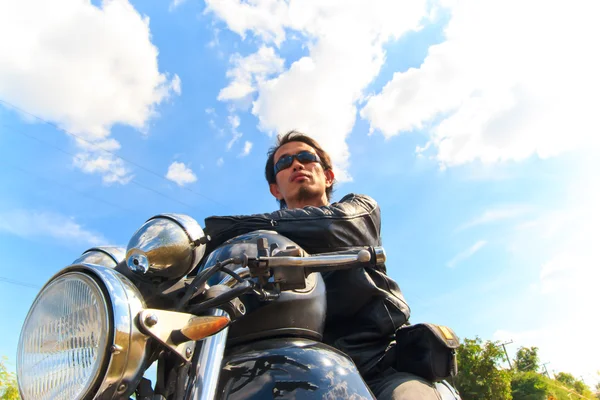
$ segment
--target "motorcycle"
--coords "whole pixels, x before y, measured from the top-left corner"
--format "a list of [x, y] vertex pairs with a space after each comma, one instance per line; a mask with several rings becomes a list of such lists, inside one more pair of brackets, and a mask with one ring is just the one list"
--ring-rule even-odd
[[[137, 400], [204, 399], [261, 399], [265, 398], [300, 399], [374, 399], [351, 359], [345, 354], [321, 342], [326, 312], [325, 285], [319, 272], [376, 265], [385, 261], [385, 253], [382, 247], [357, 248], [338, 253], [309, 255], [289, 239], [272, 231], [257, 231], [230, 239], [205, 256], [206, 246], [210, 239], [194, 219], [181, 214], [162, 214], [149, 219], [132, 237], [126, 250], [112, 247], [91, 248], [48, 281], [37, 296], [24, 322], [18, 345], [17, 374], [20, 393], [23, 399], [127, 399], [134, 395]], [[460, 399], [458, 394], [446, 381], [434, 383], [442, 399]], [[155, 369], [155, 376], [147, 376]]]

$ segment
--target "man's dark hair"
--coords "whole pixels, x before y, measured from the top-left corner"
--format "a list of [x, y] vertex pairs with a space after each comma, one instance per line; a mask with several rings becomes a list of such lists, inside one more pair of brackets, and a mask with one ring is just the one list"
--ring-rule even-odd
[[[333, 169], [330, 157], [324, 149], [312, 138], [302, 133], [295, 130], [291, 130], [284, 135], [278, 137], [277, 143], [274, 147], [270, 148], [267, 154], [268, 157], [265, 169], [265, 176], [269, 184], [276, 184], [276, 176], [274, 170], [274, 157], [277, 150], [284, 145], [291, 142], [302, 142], [312, 147], [320, 158], [322, 167], [324, 171]], [[326, 193], [328, 201], [330, 201], [333, 190], [333, 183], [330, 187], [326, 188]], [[286, 200], [282, 199], [278, 200], [281, 209], [287, 208]]]

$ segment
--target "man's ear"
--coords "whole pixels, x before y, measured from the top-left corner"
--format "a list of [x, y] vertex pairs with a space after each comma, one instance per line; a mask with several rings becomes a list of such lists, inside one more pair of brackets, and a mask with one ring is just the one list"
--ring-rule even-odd
[[279, 189], [278, 185], [275, 183], [273, 184], [269, 184], [270, 191], [273, 196], [278, 200], [282, 200], [283, 198], [283, 197], [280, 192]]
[[332, 186], [335, 178], [335, 174], [334, 174], [333, 170], [329, 169], [325, 171], [324, 172], [326, 179], [326, 187], [328, 187], [328, 188]]

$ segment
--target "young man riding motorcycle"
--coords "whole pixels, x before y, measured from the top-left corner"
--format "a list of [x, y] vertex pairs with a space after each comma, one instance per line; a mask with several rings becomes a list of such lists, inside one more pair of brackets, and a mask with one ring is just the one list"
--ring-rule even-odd
[[[257, 229], [256, 220], [270, 221], [269, 228], [289, 238], [311, 254], [332, 252], [358, 246], [380, 246], [380, 209], [373, 199], [364, 195], [349, 194], [336, 203], [330, 203], [335, 177], [329, 156], [315, 140], [297, 131], [292, 131], [279, 138], [276, 146], [269, 150], [265, 171], [271, 194], [279, 201], [281, 209], [267, 214], [221, 218], [211, 217], [205, 220], [205, 232], [212, 237], [211, 245], [217, 245], [230, 238]], [[439, 399], [432, 383], [412, 374], [396, 371], [393, 366], [396, 355], [394, 349], [394, 337], [396, 330], [408, 322], [410, 310], [396, 282], [386, 275], [386, 267], [376, 268], [367, 267], [323, 273], [327, 294], [327, 313], [324, 337], [324, 342], [346, 353], [351, 357], [376, 398], [381, 399]]]

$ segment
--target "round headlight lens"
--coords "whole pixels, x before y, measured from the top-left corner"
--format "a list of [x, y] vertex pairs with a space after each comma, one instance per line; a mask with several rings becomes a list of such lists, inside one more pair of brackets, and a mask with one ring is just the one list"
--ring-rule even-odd
[[22, 329], [17, 357], [17, 368], [21, 393], [25, 399], [72, 399], [81, 398], [92, 389], [102, 369], [110, 335], [108, 304], [98, 284], [89, 276], [80, 272], [69, 272], [50, 282], [39, 294], [31, 308]]

